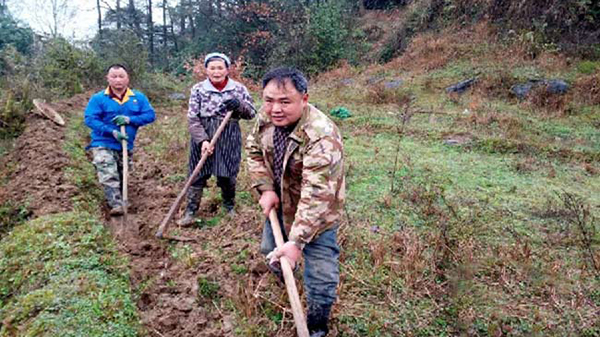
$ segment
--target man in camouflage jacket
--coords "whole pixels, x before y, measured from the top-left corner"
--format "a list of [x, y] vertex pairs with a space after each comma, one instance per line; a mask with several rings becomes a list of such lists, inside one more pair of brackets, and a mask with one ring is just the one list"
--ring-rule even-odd
[[342, 138], [336, 125], [323, 113], [308, 103], [307, 80], [297, 69], [279, 68], [267, 73], [263, 79], [263, 97], [264, 103], [253, 131], [247, 140], [248, 167], [253, 191], [260, 197], [260, 204], [265, 215], [273, 208], [277, 208], [284, 235], [288, 240], [281, 249], [275, 249], [275, 243], [269, 221], [265, 224], [260, 251], [264, 254], [272, 252], [269, 264], [271, 269], [278, 259], [285, 255], [294, 267], [301, 254], [305, 260], [304, 283], [308, 305], [307, 324], [312, 336], [325, 336], [328, 331], [327, 324], [339, 281], [339, 249], [336, 236], [343, 209], [345, 186], [344, 179]]

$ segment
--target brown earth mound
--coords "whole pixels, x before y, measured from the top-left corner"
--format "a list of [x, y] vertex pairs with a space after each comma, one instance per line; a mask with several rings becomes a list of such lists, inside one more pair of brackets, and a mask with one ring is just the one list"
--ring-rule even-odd
[[[6, 187], [0, 191], [0, 204], [10, 200], [27, 206], [36, 217], [41, 215], [67, 211], [71, 209], [70, 200], [77, 192], [76, 188], [65, 177], [63, 173], [69, 162], [69, 158], [63, 147], [65, 135], [65, 128], [39, 115], [29, 114], [26, 120], [26, 127], [24, 133], [17, 139], [14, 150], [0, 161], [0, 166], [7, 168], [2, 179], [7, 181]], [[77, 111], [83, 111], [89, 96], [81, 94], [57, 104], [50, 105], [56, 110], [67, 116]]]

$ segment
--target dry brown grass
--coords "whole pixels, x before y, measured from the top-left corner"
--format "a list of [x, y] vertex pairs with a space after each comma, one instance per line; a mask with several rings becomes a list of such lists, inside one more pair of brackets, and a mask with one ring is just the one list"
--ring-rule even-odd
[[554, 117], [562, 117], [568, 114], [568, 103], [572, 101], [572, 94], [556, 94], [549, 92], [546, 85], [541, 85], [532, 89], [525, 104], [529, 106], [533, 110], [542, 112], [545, 116]]
[[510, 89], [516, 82], [513, 76], [505, 69], [498, 72], [492, 73], [485, 73], [479, 76], [477, 81], [474, 86], [473, 90], [474, 94], [480, 95], [482, 98], [491, 99], [509, 99], [510, 95]]
[[393, 274], [403, 279], [407, 287], [414, 290], [419, 289], [424, 290], [423, 286], [427, 284], [431, 285], [431, 280], [428, 280], [427, 273], [431, 264], [425, 253], [426, 242], [421, 238], [411, 229], [406, 229], [394, 234], [391, 244], [390, 250], [391, 254], [390, 267]]
[[330, 71], [321, 74], [316, 78], [312, 81], [316, 84], [323, 83], [327, 83], [329, 86], [333, 83], [338, 83], [342, 80], [347, 79], [351, 79], [355, 78], [358, 74], [357, 70], [350, 65], [346, 60], [343, 60], [336, 68]]
[[508, 138], [520, 138], [519, 136], [522, 132], [524, 127], [522, 121], [518, 118], [508, 113], [496, 111], [487, 111], [489, 112], [474, 113], [470, 115], [467, 119], [470, 123], [474, 125], [485, 126], [490, 126], [495, 123], [501, 131], [502, 130]]
[[456, 27], [449, 27], [446, 32], [438, 33], [426, 33], [418, 35], [413, 39], [405, 52], [399, 57], [389, 62], [386, 66], [392, 68], [400, 68], [404, 70], [420, 73], [442, 68], [450, 62], [467, 54], [470, 50], [470, 46], [474, 44], [482, 44], [488, 42], [492, 37], [490, 29], [488, 25], [482, 23], [468, 29], [460, 29]]
[[575, 97], [579, 100], [584, 104], [591, 105], [600, 105], [600, 72], [580, 78], [575, 82], [574, 87], [574, 91]]
[[517, 172], [522, 173], [526, 173], [535, 171], [539, 170], [540, 165], [539, 161], [536, 158], [529, 156], [526, 157], [518, 159], [517, 160], [513, 165], [513, 167]]
[[400, 68], [409, 71], [424, 72], [442, 68], [458, 53], [456, 46], [458, 42], [455, 38], [455, 36], [449, 35], [423, 34], [425, 35], [420, 35], [413, 39], [410, 45], [402, 56], [389, 62], [389, 66], [396, 68]]
[[405, 92], [399, 88], [389, 89], [385, 87], [383, 83], [380, 82], [375, 84], [370, 85], [367, 89], [367, 93], [364, 99], [364, 102], [370, 104], [396, 104], [401, 105], [405, 102], [410, 100], [409, 93]]

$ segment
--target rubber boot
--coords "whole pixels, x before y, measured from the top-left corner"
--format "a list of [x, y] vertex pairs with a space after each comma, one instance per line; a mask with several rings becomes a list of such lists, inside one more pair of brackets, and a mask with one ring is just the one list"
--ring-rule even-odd
[[196, 213], [199, 207], [200, 202], [202, 197], [203, 189], [198, 187], [191, 186], [187, 193], [187, 205], [184, 213], [184, 217], [177, 221], [178, 226], [187, 227], [193, 224], [196, 218]]
[[112, 216], [116, 216], [123, 215], [124, 213], [121, 194], [120, 190], [112, 187], [104, 186], [105, 197], [110, 208], [109, 214]]
[[[221, 194], [223, 202], [223, 206], [226, 211], [228, 216], [232, 217], [235, 216], [235, 209], [234, 211], [235, 203], [235, 198], [236, 188], [235, 181], [224, 181], [220, 184], [221, 190]], [[227, 179], [229, 178], [224, 178]]]
[[313, 303], [309, 303], [307, 317], [307, 326], [309, 331], [310, 337], [323, 337], [327, 335], [329, 331], [327, 324], [328, 322], [331, 309], [331, 305], [325, 305]]

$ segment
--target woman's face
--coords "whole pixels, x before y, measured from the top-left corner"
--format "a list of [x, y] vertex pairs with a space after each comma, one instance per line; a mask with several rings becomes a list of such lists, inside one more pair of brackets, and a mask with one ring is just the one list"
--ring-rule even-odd
[[229, 71], [226, 65], [224, 60], [216, 59], [211, 61], [207, 64], [206, 71], [207, 75], [212, 83], [221, 83], [228, 77]]

